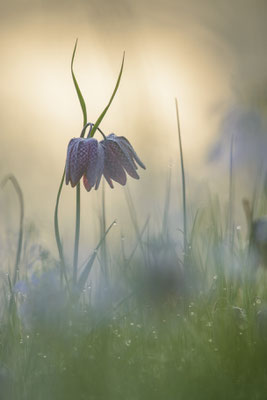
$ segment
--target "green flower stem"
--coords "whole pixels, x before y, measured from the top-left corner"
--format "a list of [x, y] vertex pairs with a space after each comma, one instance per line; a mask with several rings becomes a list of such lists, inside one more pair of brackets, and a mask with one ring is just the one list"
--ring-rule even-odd
[[81, 206], [80, 195], [80, 181], [77, 185], [76, 190], [76, 215], [75, 234], [74, 250], [73, 261], [73, 285], [76, 285], [77, 281], [78, 265], [78, 257], [79, 247], [80, 227], [80, 210]]
[[[80, 236], [80, 217], [81, 211], [80, 213], [81, 208], [80, 187], [80, 181], [76, 188], [76, 212], [75, 235], [74, 245], [73, 264], [73, 285], [75, 286], [77, 282], [78, 266], [79, 240]], [[85, 102], [74, 73], [73, 66], [75, 56], [77, 47], [78, 38], [75, 43], [74, 49], [71, 62], [71, 72], [76, 92], [79, 100], [83, 115], [83, 128], [85, 128], [87, 124], [87, 113], [86, 106]], [[83, 129], [80, 136], [84, 138], [85, 129]]]
[[62, 274], [64, 278], [67, 286], [68, 291], [70, 291], [69, 286], [66, 269], [66, 266], [64, 258], [62, 243], [61, 244], [59, 229], [58, 218], [58, 214], [59, 202], [65, 176], [65, 168], [63, 174], [60, 184], [59, 189], [57, 195], [55, 210], [54, 215], [54, 226], [56, 241], [60, 259], [61, 276]]

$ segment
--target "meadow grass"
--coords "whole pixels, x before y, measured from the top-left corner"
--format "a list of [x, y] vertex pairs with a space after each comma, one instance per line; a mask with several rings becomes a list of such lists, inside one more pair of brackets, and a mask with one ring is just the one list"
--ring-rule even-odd
[[[24, 208], [22, 192], [16, 178], [10, 177], [20, 201], [20, 218], [17, 251], [8, 257], [17, 261], [1, 276], [0, 321], [0, 400], [90, 399], [113, 400], [165, 399], [169, 400], [246, 399], [265, 400], [267, 391], [267, 301], [265, 261], [252, 233], [254, 217], [267, 214], [266, 192], [256, 189], [253, 197], [252, 214], [247, 211], [248, 232], [244, 235], [236, 225], [233, 204], [235, 198], [231, 156], [229, 200], [227, 207], [222, 204], [218, 195], [208, 195], [208, 201], [202, 206], [186, 198], [186, 185], [177, 102], [176, 103], [182, 179], [183, 217], [182, 235], [170, 229], [170, 194], [172, 177], [170, 172], [166, 185], [166, 200], [162, 207], [162, 224], [155, 225], [155, 216], [149, 215], [140, 225], [138, 206], [128, 186], [125, 190], [125, 204], [129, 212], [135, 239], [129, 243], [129, 235], [122, 235], [120, 243], [111, 247], [108, 242], [115, 222], [107, 223], [104, 184], [102, 192], [100, 221], [100, 234], [92, 254], [80, 266], [79, 259], [80, 212], [80, 185], [76, 189], [76, 220], [72, 269], [65, 255], [59, 228], [58, 211], [65, 170], [59, 187], [54, 217], [55, 236], [59, 254], [58, 259], [36, 242], [36, 238], [23, 231]], [[72, 76], [83, 114], [82, 138], [88, 123], [86, 107], [73, 70], [76, 42], [71, 63]], [[109, 102], [93, 127], [93, 134], [107, 111], [118, 88], [123, 66], [122, 62], [119, 78]]]
[[[209, 204], [198, 210], [192, 225], [188, 230], [188, 246], [184, 255], [183, 244], [168, 231], [168, 206], [164, 204], [162, 214], [162, 229], [154, 229], [149, 219], [142, 227], [138, 222], [138, 210], [134, 208], [134, 201], [128, 188], [126, 198], [134, 225], [135, 241], [128, 255], [118, 249], [112, 253], [108, 245], [108, 236], [100, 241], [92, 267], [99, 271], [93, 280], [87, 280], [79, 298], [70, 294], [60, 279], [59, 265], [49, 252], [42, 250], [35, 261], [39, 263], [39, 272], [26, 276], [28, 265], [23, 265], [27, 257], [23, 254], [20, 278], [11, 293], [7, 277], [3, 280], [1, 302], [0, 359], [1, 399], [215, 399], [265, 399], [267, 387], [267, 308], [266, 275], [263, 268], [255, 266], [249, 254], [248, 239], [240, 237], [239, 229], [235, 229], [230, 242], [227, 222], [228, 210], [224, 213], [217, 197], [211, 197]], [[261, 212], [266, 210], [267, 202], [263, 198], [258, 202]], [[14, 306], [10, 307], [13, 294], [15, 299]], [[106, 229], [101, 219], [101, 232]]]

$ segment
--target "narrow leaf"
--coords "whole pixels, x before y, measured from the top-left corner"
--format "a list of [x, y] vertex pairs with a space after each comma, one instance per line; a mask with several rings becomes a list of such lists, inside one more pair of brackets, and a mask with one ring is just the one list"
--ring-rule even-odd
[[94, 263], [97, 253], [98, 250], [101, 246], [110, 230], [114, 225], [116, 221], [113, 221], [112, 223], [105, 232], [98, 244], [93, 253], [89, 259], [80, 276], [77, 285], [80, 292], [82, 291], [88, 278], [90, 272]]
[[91, 137], [93, 137], [98, 127], [103, 119], [111, 104], [118, 89], [120, 82], [123, 70], [125, 54], [125, 52], [124, 52], [120, 71], [115, 88], [110, 99], [108, 104], [99, 117], [94, 125], [92, 130], [91, 133]]
[[[76, 39], [71, 62], [71, 72], [74, 84], [79, 101], [82, 109], [83, 117], [83, 126], [85, 126], [87, 122], [87, 114], [86, 105], [82, 94], [80, 89], [76, 78], [74, 72], [73, 68], [74, 60], [76, 52], [78, 41], [78, 39]], [[83, 134], [81, 137], [83, 137], [85, 133], [84, 131]]]

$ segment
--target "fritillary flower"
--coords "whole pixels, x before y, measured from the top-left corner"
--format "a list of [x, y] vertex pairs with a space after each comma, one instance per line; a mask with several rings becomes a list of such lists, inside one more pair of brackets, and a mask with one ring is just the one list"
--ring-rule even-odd
[[107, 137], [101, 132], [105, 139], [100, 142], [93, 138], [89, 138], [85, 139], [81, 137], [71, 139], [68, 146], [66, 164], [66, 185], [70, 182], [72, 187], [75, 187], [82, 177], [84, 185], [87, 191], [90, 191], [94, 186], [97, 191], [103, 174], [111, 188], [114, 188], [112, 180], [124, 185], [126, 184], [126, 173], [135, 179], [139, 179], [137, 172], [137, 164], [145, 170], [145, 166], [137, 155], [129, 141], [124, 137], [119, 137], [112, 133]]
[[66, 185], [70, 182], [72, 187], [75, 187], [80, 180], [83, 175], [84, 177], [84, 185], [88, 191], [95, 185], [98, 187], [102, 174], [104, 167], [104, 150], [102, 145], [96, 139], [92, 138], [73, 138], [69, 143], [67, 152], [66, 169]]
[[104, 157], [104, 169], [103, 173], [105, 178], [109, 184], [111, 188], [114, 188], [112, 180], [116, 181], [122, 185], [126, 185], [126, 171], [133, 179], [139, 179], [139, 176], [136, 171], [137, 169], [137, 164], [145, 170], [145, 166], [137, 155], [129, 141], [124, 137], [121, 136], [119, 137], [112, 133], [99, 143], [103, 145], [105, 154]]

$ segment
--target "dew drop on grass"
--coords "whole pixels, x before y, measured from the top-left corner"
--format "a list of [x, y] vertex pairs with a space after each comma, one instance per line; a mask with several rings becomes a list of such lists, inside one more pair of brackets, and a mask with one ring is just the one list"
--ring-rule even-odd
[[212, 343], [213, 340], [210, 338], [208, 340], [209, 343]]
[[131, 339], [127, 339], [125, 342], [125, 343], [128, 348], [131, 344]]

